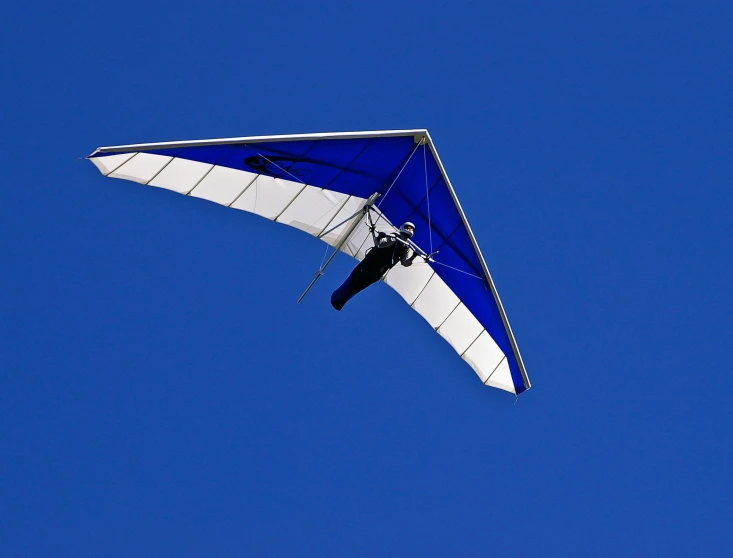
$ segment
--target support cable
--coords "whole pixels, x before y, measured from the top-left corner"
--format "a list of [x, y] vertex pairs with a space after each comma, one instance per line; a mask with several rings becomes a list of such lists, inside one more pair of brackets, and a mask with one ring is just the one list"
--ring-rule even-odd
[[[415, 147], [406, 161], [401, 168], [384, 195], [380, 201], [376, 206], [379, 209], [386, 198], [406, 167], [417, 150], [420, 146], [425, 140], [424, 137]], [[378, 222], [381, 217], [381, 210], [377, 221]], [[376, 222], [374, 224], [376, 227]]]
[[287, 174], [292, 177], [297, 181], [304, 185], [307, 185], [304, 181], [299, 178], [288, 171], [284, 168], [260, 153], [258, 153], [258, 157], [259, 156], [278, 168]]
[[437, 261], [433, 259], [430, 259], [430, 262], [433, 263], [438, 264], [453, 270], [478, 279], [482, 281], [485, 281], [485, 277], [482, 277], [466, 271], [460, 269], [441, 262]]
[[426, 196], [428, 217], [430, 248], [430, 253], [433, 254], [432, 230], [431, 221], [431, 216], [429, 196], [428, 178], [427, 173], [426, 150], [426, 141], [423, 144], [424, 166], [425, 176]]

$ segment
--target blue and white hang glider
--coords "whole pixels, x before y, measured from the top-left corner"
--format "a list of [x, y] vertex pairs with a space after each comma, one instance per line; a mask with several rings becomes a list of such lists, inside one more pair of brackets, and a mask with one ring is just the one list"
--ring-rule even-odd
[[373, 243], [368, 224], [373, 223], [378, 231], [393, 232], [405, 220], [417, 225], [412, 247], [425, 256], [409, 267], [395, 266], [383, 280], [434, 328], [474, 370], [484, 384], [518, 394], [530, 388], [530, 383], [504, 310], [486, 264], [427, 130], [413, 130], [250, 137], [101, 147], [88, 157], [105, 176], [125, 179], [208, 200], [301, 229], [360, 261]]

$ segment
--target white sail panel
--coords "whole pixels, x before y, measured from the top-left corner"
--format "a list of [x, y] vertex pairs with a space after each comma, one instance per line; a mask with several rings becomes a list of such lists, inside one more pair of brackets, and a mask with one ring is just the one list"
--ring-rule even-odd
[[91, 160], [104, 176], [108, 176], [113, 171], [136, 155], [136, 153], [123, 153], [123, 154], [104, 156], [106, 157], [99, 157], [91, 159]]
[[230, 207], [250, 212], [272, 220], [276, 219], [305, 186], [303, 184], [287, 180], [259, 175], [254, 182]]
[[437, 274], [434, 274], [412, 305], [412, 306], [433, 328], [437, 329], [457, 307], [460, 301], [453, 292]]
[[407, 267], [398, 264], [388, 272], [385, 278], [385, 282], [396, 291], [410, 306], [416, 299], [434, 274], [433, 269], [422, 259], [416, 259], [411, 266]]
[[463, 355], [466, 350], [477, 338], [483, 329], [484, 329], [478, 321], [463, 303], [460, 303], [452, 313], [438, 329], [438, 333], [446, 339], [453, 347], [459, 355]]
[[258, 175], [253, 173], [232, 169], [227, 167], [215, 166], [201, 181], [190, 194], [191, 196], [209, 200], [227, 206], [231, 205], [256, 179]]
[[143, 153], [138, 153], [107, 176], [115, 178], [124, 179], [141, 183], [148, 184], [167, 164], [171, 162], [172, 157]]
[[309, 186], [306, 186], [278, 218], [277, 222], [292, 226], [315, 236], [319, 235], [326, 227], [348, 199], [348, 195]]
[[509, 365], [505, 357], [496, 369], [485, 383], [486, 385], [507, 391], [514, 393], [516, 393], [513, 383], [509, 366]]
[[505, 359], [504, 354], [488, 333], [484, 330], [465, 352], [463, 358], [477, 374], [484, 384], [496, 370], [500, 362]]
[[171, 190], [175, 192], [184, 194], [189, 192], [203, 179], [206, 174], [212, 170], [213, 165], [179, 158], [174, 158], [171, 162], [162, 169], [149, 183], [149, 185]]

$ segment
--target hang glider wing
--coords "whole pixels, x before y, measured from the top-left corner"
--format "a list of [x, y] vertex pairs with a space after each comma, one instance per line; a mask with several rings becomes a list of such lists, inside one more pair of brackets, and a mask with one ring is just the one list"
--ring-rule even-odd
[[[429, 263], [419, 259], [410, 267], [395, 266], [384, 279], [396, 292], [436, 330], [475, 371], [484, 384], [518, 394], [531, 387], [508, 321], [489, 271], [427, 130], [396, 131], [253, 137], [130, 145], [98, 148], [89, 158], [104, 176], [129, 180], [204, 199], [296, 227], [361, 260], [372, 243], [363, 209], [368, 199], [378, 193], [375, 209], [377, 229], [389, 232], [406, 220], [417, 225], [413, 242], [428, 253], [438, 252]], [[362, 220], [354, 229], [351, 217]]]

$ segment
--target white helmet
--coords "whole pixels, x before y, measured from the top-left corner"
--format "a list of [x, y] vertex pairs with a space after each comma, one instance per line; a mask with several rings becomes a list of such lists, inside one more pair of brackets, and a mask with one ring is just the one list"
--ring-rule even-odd
[[400, 234], [407, 237], [407, 238], [411, 238], [414, 234], [415, 226], [412, 222], [406, 222], [401, 225], [401, 226], [399, 230]]

